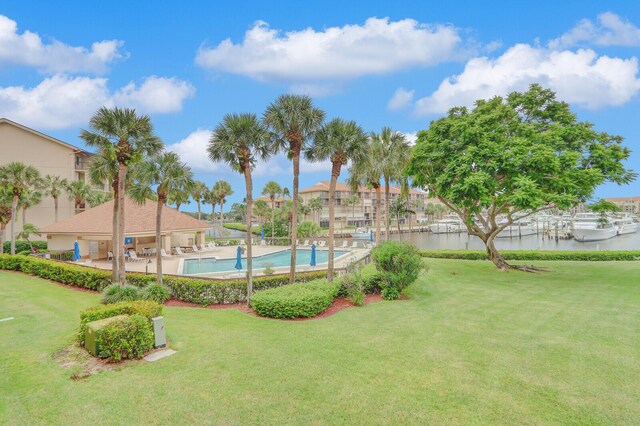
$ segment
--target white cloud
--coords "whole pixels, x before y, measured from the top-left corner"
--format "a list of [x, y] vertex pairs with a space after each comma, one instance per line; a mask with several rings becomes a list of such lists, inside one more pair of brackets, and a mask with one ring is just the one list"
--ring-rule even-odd
[[403, 132], [403, 134], [411, 146], [415, 145], [415, 143], [417, 140], [417, 132]]
[[106, 40], [93, 43], [90, 49], [85, 47], [68, 45], [56, 40], [49, 43], [44, 43], [38, 34], [26, 30], [22, 34], [18, 34], [17, 23], [4, 15], [0, 15], [0, 65], [18, 65], [35, 67], [47, 72], [57, 73], [64, 72], [81, 72], [102, 73], [106, 72], [110, 63], [127, 56], [121, 49], [124, 43], [119, 40]]
[[35, 87], [14, 86], [0, 87], [0, 115], [36, 128], [58, 129], [86, 125], [91, 115], [101, 106], [136, 107], [141, 113], [168, 113], [178, 111], [185, 99], [193, 93], [193, 89], [188, 83], [175, 79], [164, 79], [156, 77], [148, 77], [138, 89], [133, 82], [112, 94], [109, 89], [107, 78], [73, 77], [62, 75], [55, 75], [45, 79]]
[[142, 84], [138, 87], [135, 83], [131, 82], [116, 92], [113, 97], [113, 102], [117, 105], [125, 105], [138, 108], [143, 111], [150, 113], [167, 113], [181, 111], [184, 100], [190, 97], [195, 93], [195, 89], [190, 83], [174, 78], [167, 78], [154, 76], [150, 76], [145, 79]]
[[245, 33], [243, 40], [236, 44], [228, 38], [214, 47], [202, 46], [197, 53], [196, 63], [206, 69], [243, 75], [261, 81], [312, 82], [355, 78], [364, 75], [383, 74], [419, 66], [430, 66], [462, 57], [461, 38], [456, 28], [446, 25], [427, 25], [408, 19], [393, 22], [388, 19], [369, 18], [363, 25], [346, 25], [342, 27], [332, 27], [319, 31], [309, 28], [284, 33], [271, 27], [265, 22], [259, 21]]
[[584, 108], [595, 109], [607, 106], [618, 106], [624, 104], [640, 91], [640, 80], [638, 76], [638, 60], [634, 57], [627, 59], [599, 56], [592, 50], [588, 49], [556, 51], [524, 44], [519, 44], [510, 48], [498, 58], [492, 59], [485, 57], [474, 58], [469, 61], [461, 74], [445, 79], [434, 93], [415, 102], [415, 114], [422, 115], [445, 112], [451, 107], [461, 105], [471, 106], [478, 99], [484, 99], [499, 95], [504, 95], [515, 90], [524, 91], [531, 83], [539, 83], [557, 92], [559, 98]]
[[629, 21], [625, 21], [617, 15], [611, 12], [606, 12], [598, 15], [596, 23], [588, 19], [583, 19], [574, 27], [560, 37], [549, 42], [549, 47], [553, 49], [558, 49], [581, 45], [616, 46], [628, 46], [626, 47], [640, 46], [640, 29]]
[[409, 107], [413, 101], [415, 90], [406, 90], [401, 87], [396, 90], [391, 98], [388, 102], [387, 107], [390, 110], [398, 110], [405, 109]]

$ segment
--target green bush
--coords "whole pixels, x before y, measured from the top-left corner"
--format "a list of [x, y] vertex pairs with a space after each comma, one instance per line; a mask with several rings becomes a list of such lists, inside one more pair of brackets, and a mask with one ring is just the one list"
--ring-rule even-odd
[[102, 293], [101, 303], [108, 304], [147, 299], [141, 288], [128, 284], [122, 286], [117, 283], [113, 283], [104, 289]]
[[124, 318], [115, 320], [102, 328], [97, 340], [100, 350], [100, 357], [105, 358], [109, 358], [109, 362], [116, 362], [125, 359], [130, 359], [141, 358], [153, 348], [154, 342], [154, 337], [152, 325], [146, 317], [138, 314], [135, 314]]
[[[570, 261], [629, 261], [640, 260], [640, 251], [581, 251], [539, 250], [504, 250], [499, 252], [505, 260], [537, 260]], [[483, 250], [419, 250], [421, 257], [450, 259], [473, 260], [487, 260], [487, 253]]]
[[157, 303], [162, 304], [170, 298], [170, 294], [168, 289], [166, 286], [154, 283], [152, 283], [142, 289], [141, 291], [143, 299], [153, 301]]
[[85, 310], [80, 313], [80, 328], [78, 336], [80, 342], [84, 342], [84, 338], [86, 329], [86, 324], [94, 321], [119, 315], [132, 315], [136, 314], [141, 315], [150, 320], [151, 318], [162, 315], [162, 306], [155, 302], [151, 301], [135, 301], [131, 302], [123, 302], [114, 304], [100, 305]]
[[341, 277], [340, 281], [338, 294], [350, 300], [355, 306], [361, 306], [364, 304], [365, 296], [365, 288], [364, 281], [361, 274], [357, 271]]
[[[28, 251], [26, 252], [31, 253], [31, 249], [29, 243], [25, 241], [16, 241], [16, 253]], [[38, 252], [47, 250], [47, 241], [32, 241], [33, 246]], [[8, 254], [10, 253], [10, 248], [11, 244], [10, 241], [4, 241], [3, 248], [2, 252]]]
[[310, 221], [305, 221], [299, 224], [298, 231], [298, 237], [303, 238], [309, 238], [320, 235], [321, 231], [321, 227], [315, 223]]
[[[289, 233], [288, 223], [283, 220], [276, 219], [273, 225], [274, 234], [273, 232], [274, 237], [288, 237]], [[271, 220], [267, 222], [263, 223], [262, 227], [265, 233], [265, 237], [272, 237], [272, 225]]]
[[387, 241], [376, 246], [371, 253], [373, 261], [382, 278], [381, 285], [382, 289], [381, 293], [384, 300], [391, 300], [399, 298], [401, 291], [416, 280], [420, 271], [423, 267], [422, 260], [416, 248], [411, 244], [404, 242]]
[[276, 288], [260, 291], [255, 294], [251, 300], [251, 306], [258, 315], [274, 318], [285, 318], [314, 317], [328, 308], [337, 296], [338, 292], [338, 285], [328, 283], [326, 279], [322, 279], [306, 283], [298, 284], [286, 285]]

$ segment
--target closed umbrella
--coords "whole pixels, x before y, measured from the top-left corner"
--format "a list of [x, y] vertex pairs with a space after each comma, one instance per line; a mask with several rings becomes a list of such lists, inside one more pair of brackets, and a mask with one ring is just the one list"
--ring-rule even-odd
[[81, 257], [80, 252], [79, 245], [78, 241], [75, 241], [74, 244], [73, 260], [76, 261], [80, 259]]
[[314, 267], [315, 265], [316, 267], [316, 246], [314, 243], [311, 247], [311, 255], [310, 266]]
[[370, 242], [373, 242], [374, 240], [373, 234], [373, 230], [370, 230]]
[[235, 269], [240, 270], [242, 269], [242, 264], [241, 259], [242, 253], [242, 249], [239, 245], [237, 248], [237, 260], [235, 265]]
[[263, 227], [261, 230], [261, 239], [264, 240], [265, 236], [265, 231]]

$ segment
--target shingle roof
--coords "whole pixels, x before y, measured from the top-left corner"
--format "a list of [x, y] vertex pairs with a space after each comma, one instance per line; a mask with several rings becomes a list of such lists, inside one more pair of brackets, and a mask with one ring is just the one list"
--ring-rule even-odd
[[[43, 234], [69, 234], [112, 235], [113, 200], [40, 229]], [[152, 201], [148, 201], [141, 206], [130, 199], [125, 198], [125, 235], [155, 233], [156, 203]], [[212, 227], [208, 223], [196, 219], [167, 206], [163, 206], [162, 217], [162, 232], [173, 231], [202, 230]]]
[[625, 202], [623, 201], [633, 202], [640, 201], [640, 196], [636, 197], [620, 197], [606, 198], [605, 200], [612, 202]]
[[[328, 191], [330, 183], [329, 181], [321, 181], [310, 187], [302, 189], [298, 192], [305, 193], [323, 191]], [[336, 182], [336, 191], [346, 191], [351, 192], [351, 188], [348, 184], [340, 182]], [[388, 191], [392, 194], [399, 194], [402, 190], [398, 187], [394, 186], [390, 186]], [[361, 186], [358, 188], [358, 192], [369, 192], [373, 190], [365, 186]], [[410, 189], [409, 192], [412, 194], [422, 194], [426, 195], [426, 193], [422, 191], [414, 189]], [[381, 184], [381, 192], [384, 192], [385, 186]]]

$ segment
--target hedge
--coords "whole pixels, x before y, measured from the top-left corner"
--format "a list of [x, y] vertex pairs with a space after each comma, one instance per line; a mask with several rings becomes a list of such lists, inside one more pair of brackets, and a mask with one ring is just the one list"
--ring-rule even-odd
[[80, 313], [80, 327], [78, 335], [79, 342], [84, 342], [84, 338], [86, 329], [86, 324], [94, 321], [119, 315], [141, 315], [150, 320], [151, 318], [162, 315], [162, 305], [152, 301], [134, 301], [132, 302], [126, 302], [104, 305], [99, 305], [85, 310]]
[[[15, 270], [65, 284], [98, 291], [102, 291], [106, 287], [111, 284], [111, 271], [33, 257], [21, 256], [0, 255], [0, 270]], [[245, 301], [247, 283], [246, 278], [226, 281], [174, 276], [163, 276], [163, 283], [169, 289], [171, 296], [177, 299], [202, 305], [235, 303]], [[256, 291], [281, 286], [289, 283], [289, 275], [281, 275], [254, 277], [253, 286]], [[148, 275], [137, 273], [127, 273], [127, 282], [138, 287], [144, 287], [151, 283], [155, 282], [155, 275]], [[326, 271], [303, 272], [296, 275], [298, 282], [305, 282], [326, 277]]]
[[283, 319], [290, 319], [304, 317], [313, 317], [327, 309], [338, 295], [339, 285], [328, 283], [326, 279], [322, 279], [306, 283], [285, 285], [280, 287], [257, 292], [251, 300], [251, 306], [255, 311], [259, 315], [267, 317]]
[[[629, 261], [640, 260], [640, 251], [562, 251], [556, 250], [552, 251], [548, 250], [504, 250], [499, 252], [505, 260], [546, 260], [569, 261]], [[420, 250], [419, 252], [422, 257], [433, 258], [472, 260], [487, 260], [487, 253], [483, 250]]]
[[154, 342], [154, 335], [152, 325], [148, 319], [138, 313], [130, 316], [118, 319], [104, 326], [99, 335], [97, 344], [98, 343], [100, 350], [99, 356], [102, 358], [109, 358], [109, 362], [116, 362], [125, 359], [141, 358], [153, 348]]
[[[20, 240], [15, 242], [16, 246], [16, 253], [21, 252], [31, 252], [31, 248], [28, 242]], [[32, 241], [33, 247], [39, 251], [45, 251], [47, 248], [47, 241]], [[3, 245], [3, 248], [2, 252], [9, 254], [10, 250], [11, 242], [6, 240]]]

